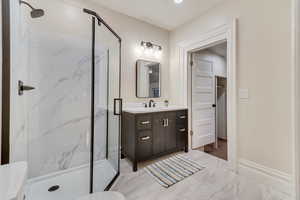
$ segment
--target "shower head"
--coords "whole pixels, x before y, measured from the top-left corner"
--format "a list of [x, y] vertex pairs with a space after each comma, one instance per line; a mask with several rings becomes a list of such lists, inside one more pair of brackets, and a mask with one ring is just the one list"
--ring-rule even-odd
[[38, 18], [44, 16], [44, 14], [45, 14], [43, 9], [35, 9], [31, 11], [31, 17], [34, 18]]
[[31, 7], [32, 12], [31, 10], [31, 17], [34, 18], [38, 18], [44, 16], [45, 13], [43, 9], [37, 9], [35, 8], [27, 2], [26, 2], [22, 0], [20, 0], [20, 4], [24, 4], [28, 6], [30, 9]]

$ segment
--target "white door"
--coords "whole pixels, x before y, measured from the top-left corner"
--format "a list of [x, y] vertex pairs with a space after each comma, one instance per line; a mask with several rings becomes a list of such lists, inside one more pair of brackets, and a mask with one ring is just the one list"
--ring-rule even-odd
[[214, 143], [215, 141], [215, 89], [214, 70], [212, 62], [201, 59], [196, 53], [191, 56], [193, 61], [191, 73], [192, 81], [192, 92], [191, 90], [192, 98], [192, 147], [193, 149], [204, 146], [204, 145]]

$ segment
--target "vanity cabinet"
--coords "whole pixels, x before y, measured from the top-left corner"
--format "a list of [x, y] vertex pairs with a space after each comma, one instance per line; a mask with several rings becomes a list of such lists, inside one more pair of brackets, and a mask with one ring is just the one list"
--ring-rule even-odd
[[178, 111], [157, 112], [142, 114], [137, 113], [123, 112], [122, 119], [122, 158], [126, 157], [133, 162], [133, 171], [137, 171], [137, 166], [138, 162], [148, 160], [179, 151], [188, 151], [188, 110], [176, 110]]

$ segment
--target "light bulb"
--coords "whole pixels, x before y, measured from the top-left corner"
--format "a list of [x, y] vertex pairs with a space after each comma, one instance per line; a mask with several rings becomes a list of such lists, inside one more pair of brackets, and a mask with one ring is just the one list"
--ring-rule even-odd
[[135, 51], [137, 56], [141, 56], [144, 50], [143, 49], [141, 46], [139, 46], [135, 48]]
[[179, 4], [183, 2], [183, 0], [174, 0], [174, 3]]
[[146, 56], [150, 56], [152, 52], [151, 51], [149, 48], [146, 48], [144, 52]]
[[154, 53], [155, 58], [159, 59], [160, 57], [161, 59], [162, 51], [155, 51], [155, 55]]

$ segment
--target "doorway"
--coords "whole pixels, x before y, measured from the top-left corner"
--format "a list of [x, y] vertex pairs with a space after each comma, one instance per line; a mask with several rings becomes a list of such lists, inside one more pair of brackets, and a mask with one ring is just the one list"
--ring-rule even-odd
[[228, 160], [228, 156], [227, 129], [227, 78], [225, 77], [216, 76], [215, 79], [215, 101], [216, 105], [215, 109], [215, 116], [216, 138], [215, 143], [206, 145], [204, 147], [204, 151], [207, 153], [217, 157], [224, 160]]
[[237, 153], [237, 93], [237, 64], [236, 60], [237, 56], [237, 20], [233, 19], [232, 21], [227, 23], [210, 29], [200, 34], [195, 38], [188, 39], [182, 43], [178, 44], [179, 52], [179, 58], [178, 62], [181, 67], [181, 75], [180, 79], [183, 80], [183, 85], [179, 90], [182, 95], [181, 102], [189, 108], [189, 149], [192, 149], [192, 138], [193, 132], [192, 121], [191, 98], [190, 90], [191, 84], [191, 65], [190, 67], [191, 59], [191, 53], [208, 48], [222, 43], [227, 42], [227, 121], [228, 163], [231, 169], [237, 172], [238, 168]]
[[192, 135], [191, 137], [192, 149], [197, 149], [205, 152], [222, 159], [228, 160], [227, 127], [227, 73], [227, 41], [223, 41], [223, 42], [215, 44], [204, 49], [196, 50], [190, 52], [190, 67], [191, 80], [190, 84], [191, 108], [191, 119]]

